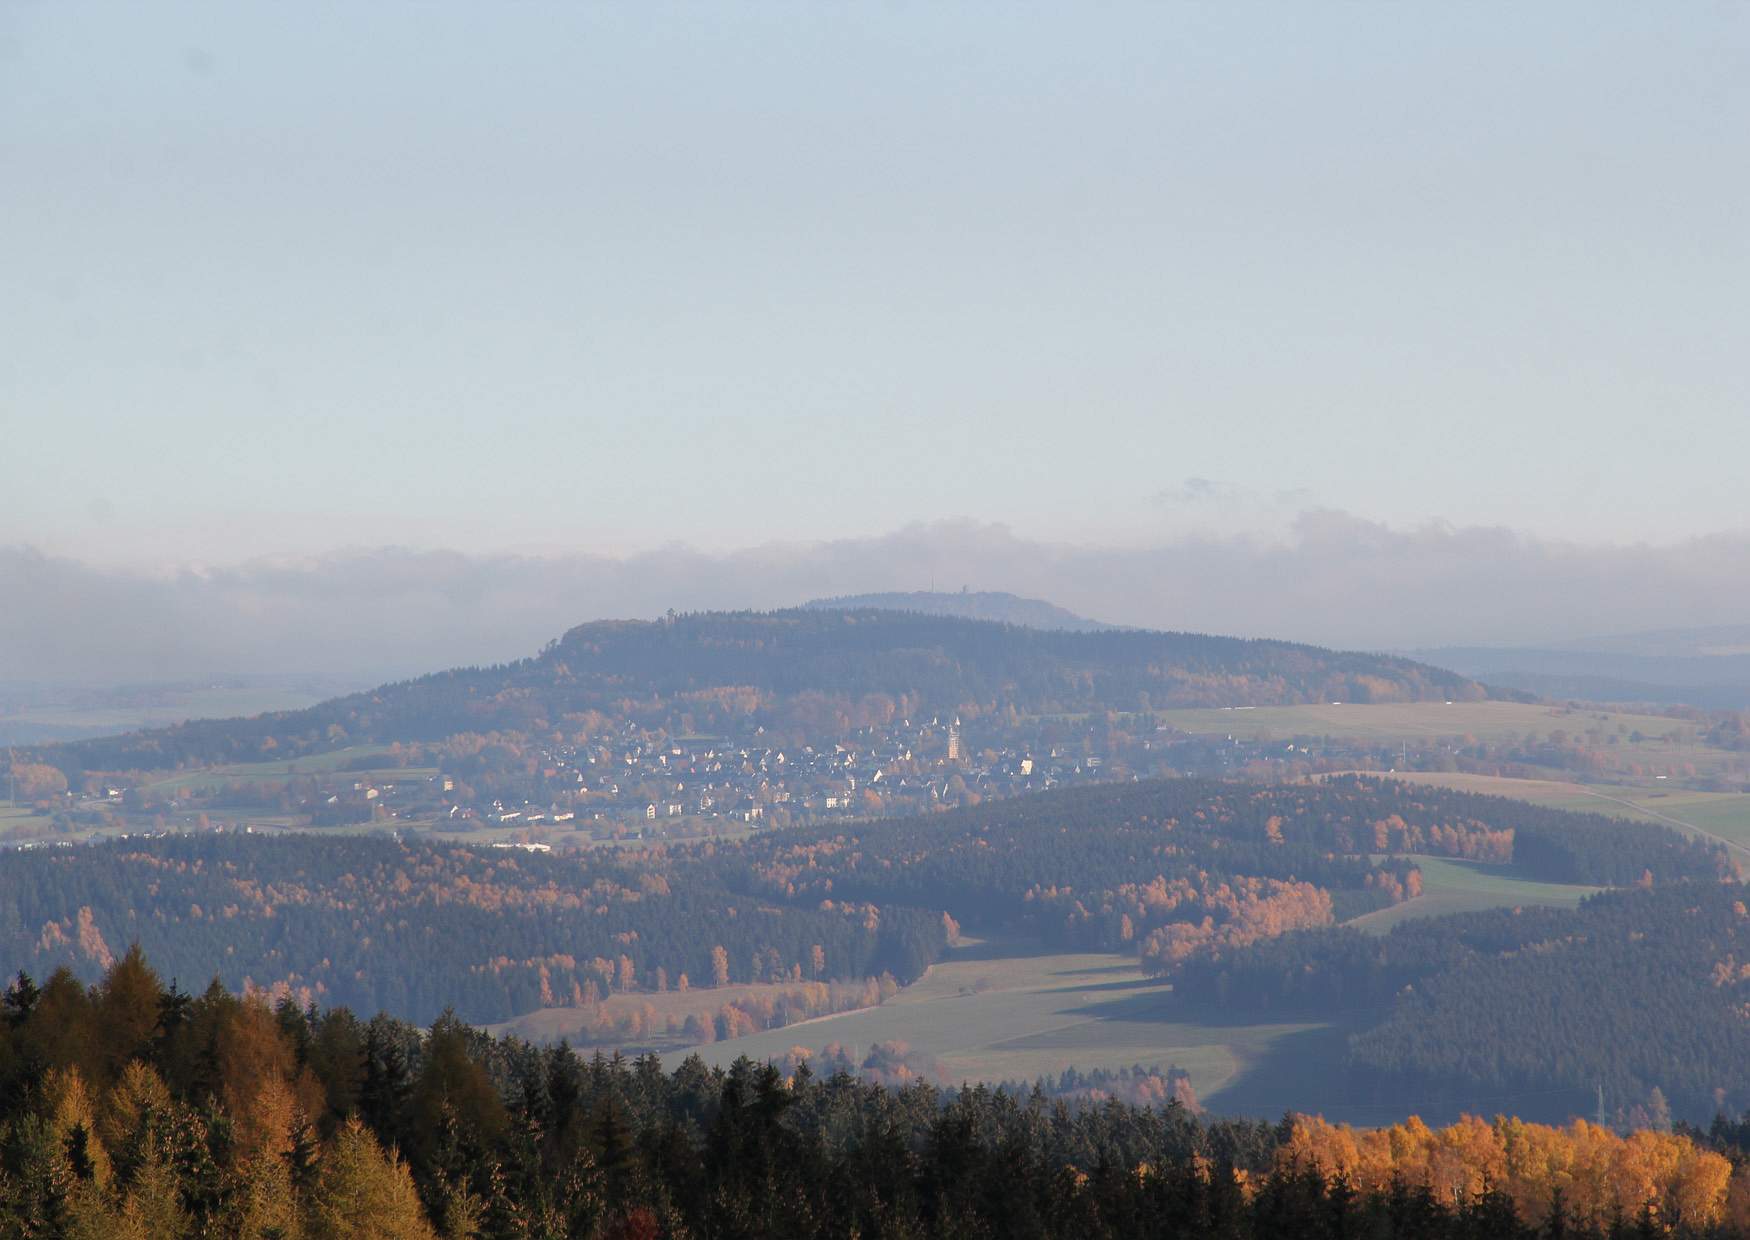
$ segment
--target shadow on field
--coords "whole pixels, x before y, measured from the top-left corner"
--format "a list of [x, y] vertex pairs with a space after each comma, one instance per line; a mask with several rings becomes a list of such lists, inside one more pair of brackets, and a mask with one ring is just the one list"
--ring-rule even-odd
[[1133, 962], [1087, 968], [1053, 970], [1048, 973], [1049, 976], [1088, 976], [1133, 973], [1137, 970]]
[[1335, 1121], [1365, 1119], [1345, 1095], [1347, 1040], [1358, 1026], [1346, 1024], [1316, 1027], [1280, 1036], [1248, 1061], [1227, 1085], [1200, 1101], [1211, 1113], [1273, 1120], [1289, 1110], [1311, 1114], [1321, 1114]]
[[1035, 957], [1044, 950], [1039, 944], [1022, 940], [1011, 940], [993, 937], [966, 941], [951, 947], [943, 958], [943, 963], [954, 962], [992, 961]]
[[[1222, 1087], [1200, 1101], [1211, 1114], [1276, 1119], [1289, 1110], [1324, 1115], [1336, 1121], [1367, 1123], [1399, 1118], [1396, 1105], [1364, 1102], [1354, 1096], [1346, 1062], [1349, 1036], [1371, 1025], [1375, 1013], [1353, 1013], [1337, 1024], [1289, 1012], [1264, 1015], [1234, 1012], [1178, 999], [1167, 985], [1153, 979], [1111, 985], [1111, 990], [1130, 989], [1133, 993], [1104, 998], [1069, 1009], [1065, 1013], [1095, 1020], [1199, 1028], [1224, 1041], [1238, 1061], [1238, 1071]], [[1309, 1021], [1318, 1021], [1305, 1029], [1293, 1027]]]
[[[1158, 979], [1131, 977], [1120, 980], [1054, 987], [1040, 990], [1042, 994], [1065, 994], [1133, 991], [1148, 989], [1160, 991], [1166, 991], [1165, 984]], [[1130, 971], [1120, 968], [1119, 972]]]
[[[1189, 1023], [1215, 1027], [1249, 1026], [1261, 1023], [1256, 1016], [1242, 1017], [1236, 1014], [1225, 1014], [1218, 1009], [1189, 1004], [1177, 998], [1168, 984], [1147, 978], [1124, 983], [1107, 983], [1089, 987], [1065, 988], [1065, 993], [1072, 991], [1129, 991], [1134, 993], [1082, 1005], [1068, 1010], [1073, 1014], [1096, 1019], [1140, 1022]], [[1284, 1023], [1292, 1023], [1290, 1018], [1283, 1018]]]

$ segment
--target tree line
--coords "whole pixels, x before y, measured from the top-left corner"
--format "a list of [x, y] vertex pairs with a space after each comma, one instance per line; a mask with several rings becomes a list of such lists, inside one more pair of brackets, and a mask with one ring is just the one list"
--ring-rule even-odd
[[0, 1235], [171, 1240], [194, 1236], [483, 1240], [811, 1236], [1268, 1238], [1273, 1237], [1490, 1238], [1748, 1235], [1744, 1171], [1694, 1135], [1543, 1128], [1508, 1120], [1362, 1134], [1289, 1115], [1280, 1123], [1200, 1119], [1175, 1100], [1149, 1107], [987, 1088], [881, 1087], [844, 1072], [818, 1076], [804, 1059], [789, 1074], [745, 1061], [713, 1071], [694, 1058], [667, 1074], [652, 1056], [631, 1061], [489, 1038], [446, 1015], [424, 1030], [395, 1021], [234, 995], [216, 984], [197, 997], [164, 986], [139, 952], [130, 950], [91, 988], [61, 970], [40, 986], [20, 976], [0, 1000]]

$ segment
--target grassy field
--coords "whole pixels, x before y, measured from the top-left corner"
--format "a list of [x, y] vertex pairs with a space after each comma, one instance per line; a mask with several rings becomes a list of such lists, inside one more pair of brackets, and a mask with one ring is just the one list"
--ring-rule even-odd
[[1497, 701], [1444, 703], [1436, 701], [1419, 703], [1314, 705], [1169, 710], [1155, 713], [1157, 720], [1190, 733], [1231, 735], [1241, 739], [1286, 738], [1297, 735], [1374, 740], [1408, 739], [1423, 740], [1469, 734], [1486, 742], [1562, 730], [1572, 734], [1600, 727], [1613, 730], [1622, 725], [1649, 738], [1665, 738], [1686, 726], [1682, 721], [1653, 716]]
[[4, 800], [0, 800], [0, 837], [10, 829], [42, 822], [47, 820], [38, 818], [30, 807], [13, 804]]
[[[356, 746], [288, 760], [232, 764], [175, 772], [144, 786], [148, 791], [164, 793], [183, 787], [201, 791], [266, 782], [279, 782], [298, 775], [331, 774], [342, 771], [353, 762], [386, 754], [388, 746]], [[429, 779], [438, 773], [435, 767], [399, 767], [387, 765], [349, 772], [360, 779], [393, 782]]]
[[[1093, 953], [1051, 953], [1025, 943], [966, 941], [918, 981], [881, 1006], [837, 1015], [699, 1048], [708, 1063], [727, 1064], [742, 1054], [758, 1059], [778, 1057], [797, 1045], [817, 1051], [835, 1041], [859, 1058], [876, 1042], [900, 1041], [937, 1059], [948, 1082], [1030, 1079], [1064, 1070], [1176, 1064], [1189, 1072], [1199, 1096], [1207, 1099], [1263, 1058], [1284, 1038], [1322, 1028], [1314, 1025], [1282, 1023], [1236, 1025], [1178, 1014], [1169, 988], [1142, 975], [1133, 957]], [[664, 1057], [671, 1066], [690, 1052], [679, 1051]]]
[[1641, 813], [1661, 821], [1682, 823], [1702, 833], [1720, 838], [1742, 847], [1750, 848], [1750, 794], [1720, 794], [1674, 790], [1670, 793], [1650, 793], [1643, 789], [1621, 789], [1611, 791], [1632, 802]]
[[[725, 1066], [743, 1054], [756, 1061], [779, 1058], [798, 1045], [817, 1052], [836, 1041], [859, 1061], [875, 1042], [898, 1041], [938, 1059], [943, 1083], [1034, 1079], [1076, 1069], [1177, 1065], [1189, 1072], [1200, 1102], [1215, 1114], [1278, 1119], [1287, 1109], [1357, 1124], [1391, 1123], [1414, 1113], [1450, 1120], [1449, 1103], [1423, 1096], [1358, 1107], [1345, 1101], [1341, 1081], [1349, 1035], [1369, 1025], [1378, 1013], [1356, 1009], [1336, 1022], [1241, 1022], [1177, 1001], [1169, 987], [1141, 976], [1133, 958], [1087, 953], [1054, 953], [1020, 942], [965, 942], [920, 980], [883, 1005], [662, 1056], [669, 1069], [694, 1052], [710, 1064]], [[1503, 1094], [1489, 1098], [1487, 1106], [1510, 1112], [1548, 1104], [1548, 1098]]]
[[1404, 920], [1502, 907], [1541, 906], [1575, 907], [1586, 896], [1600, 889], [1595, 887], [1550, 883], [1520, 876], [1511, 865], [1493, 865], [1451, 858], [1416, 856], [1423, 880], [1423, 893], [1415, 899], [1356, 918], [1350, 924], [1373, 933], [1384, 933]]

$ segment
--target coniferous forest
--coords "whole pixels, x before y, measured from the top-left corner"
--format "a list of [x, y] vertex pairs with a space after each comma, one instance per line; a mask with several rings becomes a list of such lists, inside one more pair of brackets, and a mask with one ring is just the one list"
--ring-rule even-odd
[[0, 1236], [172, 1240], [191, 1236], [450, 1238], [885, 1236], [944, 1237], [1322, 1237], [1747, 1236], [1750, 1202], [1736, 1124], [1692, 1134], [1473, 1120], [1435, 1131], [1414, 1123], [1363, 1133], [1289, 1115], [1277, 1123], [1198, 1119], [1176, 1103], [1148, 1109], [1095, 1098], [1051, 1101], [1044, 1091], [880, 1087], [847, 1075], [742, 1062], [714, 1072], [694, 1058], [668, 1074], [650, 1056], [632, 1061], [490, 1038], [446, 1015], [423, 1030], [392, 1019], [235, 996], [216, 984], [197, 996], [164, 986], [141, 954], [131, 950], [89, 988], [63, 969], [39, 984], [22, 975], [5, 991], [0, 1029]]

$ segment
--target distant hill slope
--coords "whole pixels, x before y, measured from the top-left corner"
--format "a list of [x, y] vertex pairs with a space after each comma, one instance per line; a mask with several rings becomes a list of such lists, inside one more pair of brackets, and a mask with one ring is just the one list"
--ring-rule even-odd
[[1519, 689], [1548, 697], [1621, 702], [1639, 701], [1690, 705], [1706, 709], [1743, 710], [1750, 706], [1750, 653], [1687, 654], [1641, 654], [1602, 649], [1590, 650], [1575, 648], [1447, 647], [1413, 652], [1414, 657], [1500, 687]]
[[45, 682], [0, 682], [0, 746], [28, 746], [115, 735], [121, 732], [184, 722], [193, 719], [230, 718], [249, 714], [300, 709], [361, 687], [359, 682], [343, 682], [312, 676], [235, 675], [190, 682], [141, 682], [117, 685], [98, 685]]
[[1668, 657], [1708, 658], [1750, 654], [1750, 624], [1733, 624], [1690, 628], [1675, 628], [1579, 638], [1553, 643], [1554, 649], [1617, 654], [1657, 658]]
[[917, 591], [865, 594], [813, 600], [803, 605], [808, 610], [844, 610], [877, 609], [998, 622], [1046, 630], [1088, 632], [1111, 630], [1118, 627], [1083, 617], [1044, 600], [1021, 597], [1007, 592], [973, 591], [948, 592]]
[[439, 740], [460, 733], [512, 733], [536, 737], [630, 724], [677, 733], [745, 734], [757, 726], [827, 744], [852, 728], [902, 715], [938, 712], [1035, 714], [1205, 706], [1484, 698], [1489, 692], [1475, 681], [1398, 657], [1340, 652], [1282, 642], [1147, 631], [1059, 632], [893, 611], [798, 609], [768, 613], [702, 613], [655, 621], [605, 621], [575, 627], [535, 657], [502, 666], [455, 669], [335, 699], [310, 708], [247, 719], [200, 721], [114, 738], [69, 742], [40, 750], [42, 758], [66, 771], [163, 769], [188, 764], [282, 758], [352, 744]]

